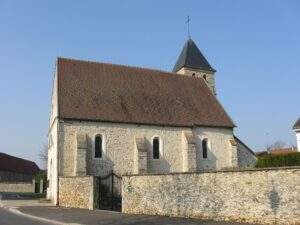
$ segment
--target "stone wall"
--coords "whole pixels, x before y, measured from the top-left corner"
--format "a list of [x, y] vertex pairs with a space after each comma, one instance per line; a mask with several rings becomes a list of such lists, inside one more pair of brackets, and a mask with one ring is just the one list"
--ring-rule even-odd
[[[198, 170], [209, 169], [221, 169], [227, 167], [232, 167], [232, 150], [228, 141], [233, 139], [233, 129], [201, 127], [194, 128], [172, 127], [165, 127], [140, 125], [109, 123], [78, 121], [65, 120], [59, 124], [59, 141], [58, 146], [60, 154], [60, 175], [65, 176], [75, 176], [76, 167], [78, 151], [77, 141], [78, 135], [82, 135], [86, 136], [87, 145], [86, 154], [86, 175], [102, 176], [113, 170], [118, 174], [134, 174], [139, 171], [137, 163], [138, 156], [136, 154], [140, 154], [140, 162], [147, 166], [147, 171], [143, 171], [149, 173], [158, 173], [185, 172], [187, 167], [184, 164], [186, 155], [182, 153], [188, 149], [185, 133], [189, 133], [194, 136], [196, 152], [196, 166]], [[104, 158], [94, 158], [94, 138], [99, 133], [103, 138]], [[152, 141], [153, 137], [160, 137], [161, 149], [160, 159], [153, 159], [152, 154]], [[202, 158], [201, 138], [208, 138], [209, 142], [209, 150], [207, 159]], [[144, 149], [138, 151], [137, 144]], [[135, 140], [142, 140], [143, 143], [137, 142]], [[145, 153], [147, 157], [141, 157]]]
[[81, 208], [94, 209], [94, 178], [91, 176], [82, 176], [80, 177], [60, 177], [59, 180], [59, 190], [58, 201], [60, 206], [75, 208]]
[[154, 214], [181, 217], [187, 217], [220, 220], [228, 220], [253, 223], [266, 224], [300, 224], [300, 167], [295, 168], [267, 169], [256, 170], [232, 171], [207, 172], [199, 173], [183, 173], [164, 175], [151, 175], [123, 176], [122, 198], [123, 204], [123, 212], [134, 214]]
[[[192, 69], [184, 67], [177, 72], [177, 74], [180, 74], [188, 76], [195, 76], [193, 77], [204, 79], [206, 83], [210, 89], [212, 91], [214, 95], [216, 95], [215, 78], [214, 72], [210, 71], [201, 70], [197, 69]], [[203, 78], [206, 77], [205, 79]]]
[[237, 149], [238, 163], [238, 167], [243, 168], [250, 167], [254, 167], [256, 163], [257, 159], [256, 155], [240, 140], [236, 138], [237, 144]]
[[30, 183], [26, 182], [0, 182], [0, 192], [15, 192], [22, 193], [26, 192], [33, 193], [35, 192], [35, 184], [33, 179], [33, 182]]
[[57, 204], [58, 202], [58, 159], [59, 155], [58, 146], [58, 141], [59, 121], [57, 117], [58, 115], [58, 107], [57, 84], [57, 70], [55, 70], [55, 75], [54, 75], [52, 95], [51, 102], [51, 110], [49, 122], [48, 141], [48, 152], [47, 175], [48, 180], [47, 195], [47, 199], [51, 199], [52, 203]]
[[[196, 156], [197, 166], [197, 170], [217, 170], [225, 168], [234, 167], [238, 165], [232, 163], [236, 160], [236, 151], [230, 143], [234, 139], [233, 135], [233, 131], [230, 129], [218, 128], [198, 127], [192, 130], [195, 138], [196, 144], [196, 149], [197, 151]], [[208, 150], [206, 159], [202, 157], [202, 140], [206, 138], [208, 141]]]

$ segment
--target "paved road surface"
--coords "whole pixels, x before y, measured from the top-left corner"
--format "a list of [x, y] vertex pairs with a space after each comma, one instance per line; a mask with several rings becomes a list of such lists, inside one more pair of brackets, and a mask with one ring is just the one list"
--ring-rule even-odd
[[[23, 213], [38, 217], [47, 219], [54, 222], [53, 220], [68, 224], [101, 225], [246, 225], [241, 223], [227, 222], [206, 221], [194, 219], [176, 218], [159, 216], [139, 215], [132, 215], [100, 210], [75, 209], [51, 206], [45, 206], [40, 203], [37, 205], [31, 201], [25, 200], [15, 201], [9, 200], [1, 202], [7, 207], [17, 207], [17, 209]], [[11, 212], [6, 209], [0, 207], [0, 225], [50, 225], [51, 223], [44, 222], [19, 215]]]
[[41, 222], [36, 220], [34, 220], [12, 213], [7, 210], [0, 207], [0, 224], [3, 225], [49, 225], [51, 224]]
[[95, 210], [75, 209], [71, 209], [60, 207], [47, 207], [27, 206], [25, 207], [19, 207], [19, 210], [24, 213], [33, 215], [49, 219], [54, 219], [66, 223], [72, 223], [90, 225], [246, 225], [239, 223], [225, 222], [205, 221], [201, 220], [180, 218], [174, 218], [158, 216], [136, 215], [131, 215], [113, 212], [107, 211]]

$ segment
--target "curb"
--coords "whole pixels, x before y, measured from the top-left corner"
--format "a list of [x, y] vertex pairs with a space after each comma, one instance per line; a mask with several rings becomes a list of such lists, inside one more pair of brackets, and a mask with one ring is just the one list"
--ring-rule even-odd
[[0, 207], [4, 209], [5, 210], [10, 211], [10, 212], [15, 214], [18, 215], [32, 219], [37, 220], [39, 221], [48, 223], [58, 225], [80, 225], [82, 224], [72, 223], [64, 223], [59, 221], [47, 219], [42, 217], [35, 216], [21, 212], [22, 211], [18, 210], [18, 207], [10, 207], [6, 205], [4, 205], [0, 200]]

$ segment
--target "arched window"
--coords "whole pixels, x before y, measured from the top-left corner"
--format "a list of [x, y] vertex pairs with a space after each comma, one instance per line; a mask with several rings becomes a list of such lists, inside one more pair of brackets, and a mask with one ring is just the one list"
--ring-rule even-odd
[[154, 138], [153, 139], [153, 144], [152, 142], [153, 146], [153, 159], [159, 159], [160, 151], [160, 146], [159, 139], [160, 138], [156, 137]]
[[95, 158], [102, 158], [103, 150], [103, 145], [102, 141], [103, 143], [102, 136], [100, 135], [96, 135], [95, 140]]
[[192, 76], [195, 77], [195, 73], [193, 73]]
[[203, 76], [204, 81], [205, 80], [207, 79], [206, 74], [203, 75]]
[[203, 158], [205, 158], [206, 160], [208, 153], [207, 155], [208, 151], [208, 141], [206, 138], [202, 140], [202, 154]]

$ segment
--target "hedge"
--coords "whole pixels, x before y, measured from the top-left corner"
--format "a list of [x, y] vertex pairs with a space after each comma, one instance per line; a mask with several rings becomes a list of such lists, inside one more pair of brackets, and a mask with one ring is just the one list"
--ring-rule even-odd
[[295, 152], [297, 153], [292, 153], [285, 155], [271, 155], [259, 156], [257, 161], [256, 163], [256, 167], [260, 168], [269, 167], [276, 167], [295, 166], [300, 166], [300, 152]]

